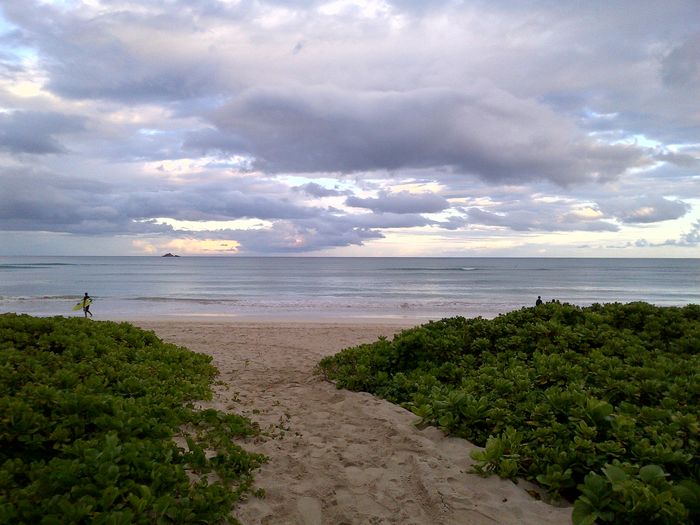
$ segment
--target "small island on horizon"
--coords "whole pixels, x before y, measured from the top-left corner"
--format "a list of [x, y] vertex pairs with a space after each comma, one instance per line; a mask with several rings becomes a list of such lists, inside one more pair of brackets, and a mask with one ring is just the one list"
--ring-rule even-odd
[[180, 257], [179, 255], [173, 254], [169, 252], [161, 256], [164, 257]]

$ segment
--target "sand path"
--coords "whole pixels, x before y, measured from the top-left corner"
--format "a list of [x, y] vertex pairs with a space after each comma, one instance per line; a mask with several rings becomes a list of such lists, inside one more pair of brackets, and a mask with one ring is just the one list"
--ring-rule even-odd
[[368, 394], [338, 390], [312, 373], [320, 358], [350, 346], [375, 340], [380, 335], [391, 336], [399, 327], [315, 324], [184, 322], [138, 322], [140, 326], [153, 330], [163, 339], [212, 356], [221, 374], [213, 406], [247, 415], [258, 422], [268, 435], [245, 445], [247, 449], [266, 454], [271, 459], [256, 475], [256, 486], [266, 489], [265, 499], [251, 498], [237, 508], [236, 515], [245, 525], [264, 524], [336, 525], [375, 524], [427, 525], [440, 524], [537, 524], [570, 524], [570, 509], [553, 507], [531, 497], [523, 487], [494, 477], [484, 478], [468, 473], [471, 462], [469, 452], [475, 446], [462, 439], [445, 437], [435, 428], [419, 430], [413, 425], [417, 418], [412, 413]]

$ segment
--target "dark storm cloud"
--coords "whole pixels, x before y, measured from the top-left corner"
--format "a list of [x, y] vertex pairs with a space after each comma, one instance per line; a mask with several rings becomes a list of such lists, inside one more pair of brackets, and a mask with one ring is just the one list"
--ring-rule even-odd
[[211, 116], [214, 124], [251, 144], [249, 153], [257, 158], [257, 164], [262, 170], [294, 172], [347, 172], [449, 166], [458, 171], [475, 174], [492, 181], [547, 179], [563, 185], [582, 181], [614, 178], [628, 169], [648, 162], [642, 150], [634, 147], [598, 143], [579, 133], [566, 121], [544, 107], [493, 88], [473, 87], [463, 91], [439, 89], [416, 90], [404, 92], [376, 92], [354, 93], [332, 88], [297, 88], [283, 89], [254, 89], [238, 97]]
[[350, 206], [369, 209], [377, 213], [395, 213], [399, 214], [408, 213], [434, 213], [442, 211], [446, 209], [450, 206], [449, 202], [443, 197], [432, 193], [416, 194], [405, 192], [394, 193], [380, 192], [379, 197], [375, 198], [360, 198], [353, 196], [346, 198], [346, 205]]
[[20, 111], [14, 111], [7, 113], [0, 113], [0, 149], [12, 153], [47, 154], [63, 153], [67, 151], [58, 138], [61, 134], [84, 130], [84, 119], [77, 117], [50, 112]]

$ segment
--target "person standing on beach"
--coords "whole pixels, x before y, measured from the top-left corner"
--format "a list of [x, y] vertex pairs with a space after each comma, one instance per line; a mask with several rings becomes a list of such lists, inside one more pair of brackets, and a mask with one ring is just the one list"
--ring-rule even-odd
[[93, 315], [91, 311], [90, 313], [90, 305], [92, 300], [86, 291], [82, 300], [82, 306], [85, 317], [86, 318], [88, 317], [88, 313], [91, 318]]
[[538, 306], [542, 304], [543, 304], [543, 302], [541, 298], [541, 296], [538, 296], [537, 300], [536, 301], [536, 306]]

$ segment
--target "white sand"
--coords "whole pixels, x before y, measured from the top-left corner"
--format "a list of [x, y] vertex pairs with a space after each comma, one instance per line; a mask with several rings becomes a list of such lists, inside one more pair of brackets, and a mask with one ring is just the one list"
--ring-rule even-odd
[[371, 324], [326, 323], [143, 321], [134, 323], [155, 331], [160, 338], [212, 356], [221, 374], [212, 406], [248, 415], [269, 434], [244, 445], [248, 450], [265, 453], [271, 460], [256, 474], [256, 485], [267, 491], [264, 500], [252, 497], [238, 507], [235, 514], [244, 524], [354, 525], [359, 524], [398, 524], [405, 525], [460, 524], [571, 524], [571, 509], [550, 506], [527, 494], [524, 482], [517, 485], [494, 476], [487, 478], [468, 473], [471, 463], [468, 452], [477, 447], [462, 439], [445, 437], [437, 428], [416, 429], [416, 417], [408, 411], [367, 394], [339, 390], [312, 372], [319, 360], [346, 347], [376, 340], [379, 335], [392, 336], [400, 327]]

